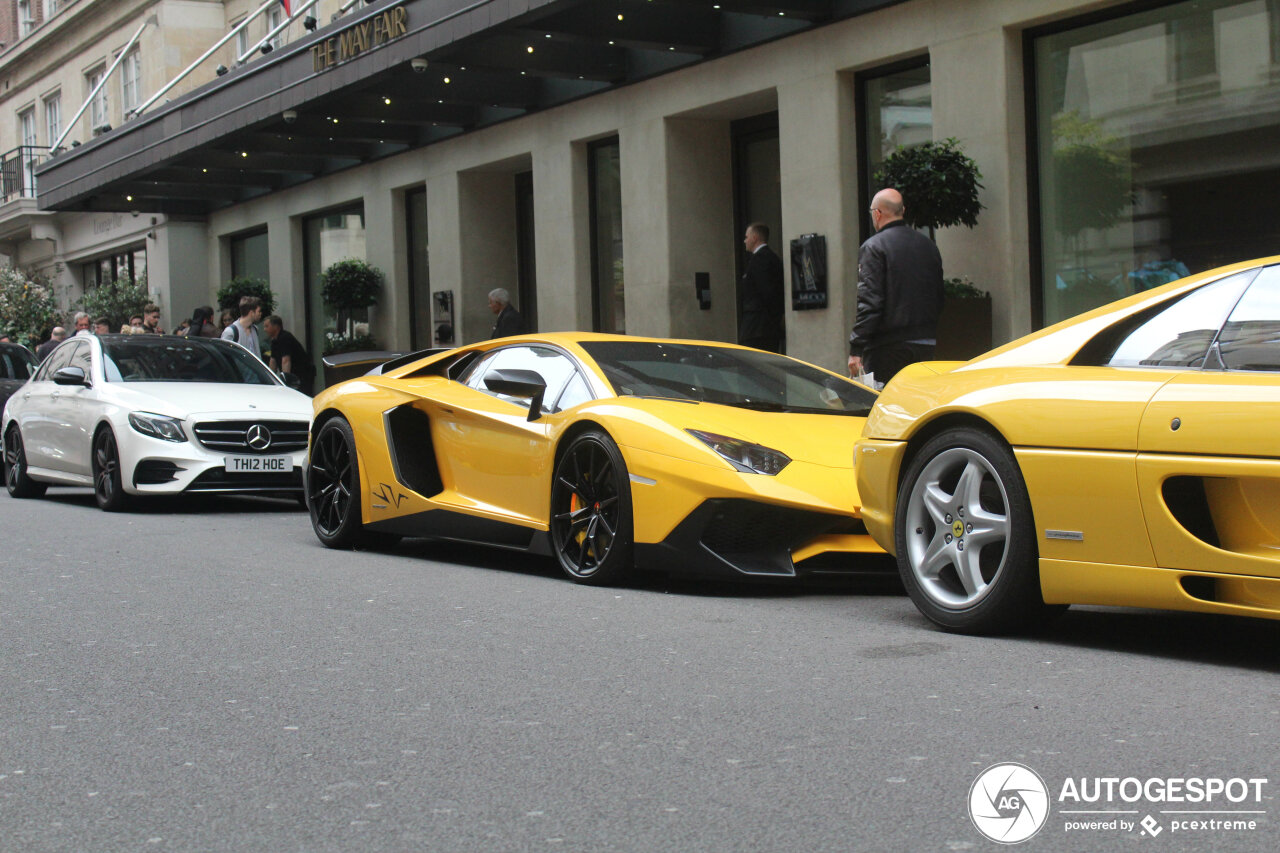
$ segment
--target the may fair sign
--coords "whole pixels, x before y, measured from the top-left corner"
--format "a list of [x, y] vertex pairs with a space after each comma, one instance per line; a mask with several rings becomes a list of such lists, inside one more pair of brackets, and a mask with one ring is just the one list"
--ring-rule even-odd
[[406, 34], [408, 14], [402, 6], [388, 10], [353, 25], [311, 46], [314, 72], [320, 73], [358, 56], [364, 52], [392, 41]]

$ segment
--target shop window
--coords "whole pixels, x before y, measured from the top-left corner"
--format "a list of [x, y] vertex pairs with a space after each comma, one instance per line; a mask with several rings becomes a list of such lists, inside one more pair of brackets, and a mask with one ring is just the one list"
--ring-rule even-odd
[[270, 279], [269, 263], [268, 234], [267, 230], [263, 229], [248, 233], [231, 237], [229, 241], [232, 277], [259, 279], [269, 283]]
[[589, 186], [591, 206], [591, 229], [593, 320], [594, 331], [626, 334], [625, 316], [620, 149], [617, 137], [589, 145]]
[[146, 280], [146, 256], [145, 245], [119, 250], [113, 253], [82, 262], [81, 267], [83, 287], [88, 290], [106, 283], [117, 281], [135, 281]]
[[1218, 0], [1214, 2], [1181, 2], [1086, 25], [1032, 33], [1035, 181], [1032, 188], [1038, 274], [1032, 298], [1039, 320], [1047, 325], [1131, 293], [1227, 263], [1275, 254], [1276, 197], [1280, 197], [1280, 161], [1273, 155], [1280, 113], [1257, 107], [1280, 99], [1275, 34], [1280, 31], [1278, 4], [1258, 0]]
[[362, 203], [309, 217], [304, 220], [305, 296], [308, 326], [307, 331], [309, 352], [322, 354], [332, 349], [331, 340], [356, 334], [369, 334], [368, 309], [362, 309], [349, 318], [349, 328], [339, 329], [337, 314], [325, 305], [321, 296], [321, 277], [325, 270], [335, 262], [348, 258], [366, 259], [364, 214]]
[[[410, 338], [410, 348], [415, 349], [436, 346], [434, 331], [433, 306], [430, 289], [430, 274], [427, 202], [425, 187], [420, 187], [405, 193], [406, 236], [408, 248], [410, 290], [409, 299], [411, 317]], [[441, 336], [452, 342], [452, 330], [448, 329], [448, 335]], [[446, 322], [442, 314], [441, 323]]]
[[874, 193], [883, 188], [875, 179], [875, 173], [898, 147], [910, 148], [933, 140], [931, 72], [927, 56], [858, 75], [858, 86], [861, 190], [859, 207], [863, 234], [868, 236], [874, 232], [867, 213]]

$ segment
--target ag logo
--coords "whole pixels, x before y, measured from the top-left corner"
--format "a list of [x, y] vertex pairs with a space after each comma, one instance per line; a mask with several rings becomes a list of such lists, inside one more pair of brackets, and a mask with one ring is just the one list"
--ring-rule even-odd
[[981, 834], [993, 841], [1005, 844], [1019, 843], [1033, 837], [1045, 824], [1049, 811], [1049, 798], [1047, 786], [1037, 773], [1024, 765], [1013, 763], [1003, 763], [992, 766], [979, 775], [971, 787], [968, 806], [971, 819]]

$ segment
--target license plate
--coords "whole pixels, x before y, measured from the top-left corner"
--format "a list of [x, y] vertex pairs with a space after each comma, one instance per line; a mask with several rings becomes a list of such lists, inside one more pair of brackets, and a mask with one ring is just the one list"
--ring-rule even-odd
[[227, 473], [274, 473], [291, 472], [293, 468], [292, 458], [288, 456], [229, 456], [224, 458], [224, 467]]

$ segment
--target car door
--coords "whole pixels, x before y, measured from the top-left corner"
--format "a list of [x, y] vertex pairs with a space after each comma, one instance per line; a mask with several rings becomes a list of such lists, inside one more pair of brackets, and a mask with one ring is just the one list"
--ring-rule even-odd
[[[549, 346], [515, 345], [485, 354], [461, 377], [433, 396], [429, 413], [446, 493], [441, 499], [522, 522], [547, 524], [552, 463], [552, 437], [560, 416], [552, 409], [561, 392], [577, 374], [576, 365], [566, 354]], [[529, 400], [502, 395], [488, 389], [483, 379], [498, 370], [528, 370], [537, 373], [547, 385], [542, 416], [533, 421], [528, 420]]]
[[68, 366], [75, 343], [67, 342], [55, 349], [41, 365], [32, 382], [28, 384], [20, 394], [22, 403], [15, 416], [22, 434], [29, 467], [61, 471], [68, 470], [64, 452], [57, 443], [57, 420], [62, 388], [52, 381], [53, 374], [60, 368]]
[[87, 476], [91, 474], [90, 464], [92, 432], [97, 419], [97, 403], [98, 388], [93, 379], [92, 360], [92, 348], [87, 340], [79, 340], [75, 345], [65, 366], [81, 368], [91, 384], [87, 386], [55, 386], [56, 390], [52, 395], [56, 423], [51, 426], [55, 431], [54, 444], [63, 451], [66, 468], [70, 472]]
[[1246, 575], [1280, 576], [1280, 433], [1276, 426], [1280, 421], [1280, 266], [1264, 267], [1241, 297], [1209, 347], [1202, 369], [1180, 373], [1158, 391], [1144, 414], [1139, 437], [1138, 478], [1158, 566]]

